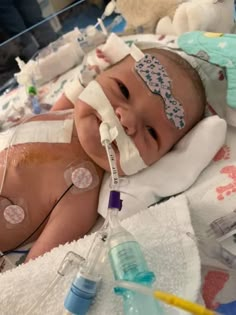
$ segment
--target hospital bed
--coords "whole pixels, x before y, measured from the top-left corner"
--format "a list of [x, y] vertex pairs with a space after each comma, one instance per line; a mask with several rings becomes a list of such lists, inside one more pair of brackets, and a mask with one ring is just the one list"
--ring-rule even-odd
[[[236, 181], [235, 168], [236, 151], [234, 142], [235, 132], [234, 128], [230, 127], [227, 133], [226, 142], [223, 147], [206, 168], [191, 176], [190, 182], [184, 184], [176, 194], [187, 189], [185, 193], [161, 203], [148, 207], [166, 197], [161, 191], [162, 183], [153, 188], [150, 184], [150, 173], [143, 181], [141, 174], [138, 181], [130, 179], [128, 186], [123, 188], [126, 192], [136, 195], [136, 199], [124, 195], [123, 225], [133, 233], [140, 243], [148, 260], [157, 277], [156, 287], [174, 293], [191, 300], [199, 300], [201, 293], [207, 306], [213, 309], [220, 308], [235, 310], [235, 272], [227, 271], [225, 266], [220, 263], [213, 257], [209, 257], [203, 253], [199, 256], [196, 241], [186, 233], [194, 235], [194, 229], [199, 235], [216, 219], [229, 213], [234, 210], [236, 197], [234, 189], [227, 189], [227, 183]], [[92, 242], [92, 234], [81, 240], [57, 248], [42, 257], [13, 269], [9, 262], [9, 271], [0, 274], [0, 287], [1, 291], [0, 304], [0, 314], [25, 314], [47, 288], [48, 284], [53, 280], [64, 257], [70, 250], [86, 257], [86, 250]], [[23, 87], [19, 87], [1, 96], [0, 101], [2, 130], [6, 129], [21, 117], [23, 111], [28, 114], [32, 109], [24, 105], [28, 96]], [[75, 273], [75, 268], [63, 276], [44, 301], [36, 309], [33, 314], [62, 314], [64, 298]], [[122, 314], [122, 303], [112, 292], [112, 275], [110, 271], [104, 275], [104, 284], [99, 294], [96, 302], [91, 309], [90, 314]], [[61, 94], [65, 84], [77, 75], [80, 65], [78, 65], [38, 88], [38, 94], [41, 103], [52, 105]], [[99, 209], [100, 214], [104, 215], [107, 207], [108, 191], [108, 174], [104, 181], [100, 196]], [[130, 43], [138, 40], [147, 41], [154, 40], [153, 35], [135, 35], [125, 39]], [[182, 314], [182, 312], [172, 308], [165, 308], [166, 314]], [[20, 262], [20, 256], [14, 256], [13, 263]], [[220, 187], [226, 187], [221, 194], [217, 193]], [[203, 265], [201, 274], [200, 257]], [[181, 180], [175, 180], [181, 185]], [[110, 269], [106, 265], [105, 270]], [[187, 175], [182, 173], [183, 178]]]

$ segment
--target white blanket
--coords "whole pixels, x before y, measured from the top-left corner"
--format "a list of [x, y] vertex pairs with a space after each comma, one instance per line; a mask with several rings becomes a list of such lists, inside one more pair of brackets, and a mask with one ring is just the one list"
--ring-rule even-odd
[[[194, 229], [197, 234], [203, 234], [209, 228], [209, 224], [215, 220], [232, 212], [236, 207], [236, 127], [228, 127], [226, 143], [222, 149], [220, 150], [211, 163], [200, 176], [197, 181], [186, 193], [189, 203], [191, 216]], [[202, 264], [211, 267], [207, 267], [208, 271], [203, 273], [203, 295], [207, 306], [220, 312], [228, 314], [236, 314], [236, 273], [230, 272], [229, 273], [215, 269], [213, 266], [220, 268], [227, 268], [215, 259], [213, 259], [202, 253], [201, 258]], [[223, 304], [227, 309], [221, 309], [217, 307]]]
[[[142, 247], [150, 269], [155, 272], [157, 279], [154, 287], [171, 292], [190, 300], [196, 300], [198, 296], [200, 285], [200, 262], [197, 248], [193, 242], [186, 234], [186, 232], [193, 233], [192, 226], [190, 221], [189, 212], [185, 196], [179, 196], [164, 203], [142, 211], [131, 217], [123, 221], [123, 226], [134, 235]], [[40, 295], [54, 278], [57, 270], [63, 258], [68, 251], [74, 251], [83, 256], [85, 256], [93, 237], [89, 236], [79, 241], [57, 248], [37, 259], [0, 275], [0, 315], [25, 315], [32, 304], [39, 299]], [[103, 284], [99, 292], [95, 303], [90, 310], [88, 314], [105, 315], [109, 315], [122, 314], [122, 301], [119, 297], [115, 296], [112, 290], [112, 274], [108, 262], [104, 267]], [[63, 313], [63, 302], [75, 273], [69, 273], [60, 280], [44, 302], [35, 310], [30, 314], [39, 315], [58, 315]], [[167, 308], [166, 314], [176, 315], [187, 313], [171, 308]]]

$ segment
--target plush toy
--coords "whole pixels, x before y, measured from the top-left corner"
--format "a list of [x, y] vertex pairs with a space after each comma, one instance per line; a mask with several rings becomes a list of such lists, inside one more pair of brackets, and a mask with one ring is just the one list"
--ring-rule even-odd
[[173, 18], [175, 12], [178, 6], [187, 0], [111, 0], [116, 3], [116, 11], [122, 14], [127, 23], [126, 31], [138, 30], [142, 32], [150, 33], [154, 33], [157, 24], [159, 20], [167, 16]]
[[156, 32], [158, 34], [171, 35], [179, 35], [186, 32], [199, 30], [202, 31], [228, 33], [232, 31], [234, 24], [234, 0], [190, 0], [186, 2], [179, 5], [172, 19], [168, 16], [165, 17], [160, 20], [157, 25]]
[[231, 32], [234, 22], [234, 0], [111, 0], [116, 3], [116, 10], [122, 14], [127, 23], [127, 31], [137, 30], [141, 32], [157, 33], [167, 35], [178, 35], [188, 31], [202, 30], [207, 31], [228, 33]]

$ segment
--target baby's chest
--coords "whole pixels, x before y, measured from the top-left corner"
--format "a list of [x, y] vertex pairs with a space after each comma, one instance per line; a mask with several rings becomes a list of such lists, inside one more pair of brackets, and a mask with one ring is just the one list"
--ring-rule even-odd
[[52, 195], [57, 195], [58, 192], [66, 188], [70, 181], [68, 174], [70, 169], [84, 163], [86, 157], [79, 146], [79, 143], [73, 143], [66, 144], [58, 144], [32, 143], [17, 145], [5, 150], [0, 153], [0, 180], [5, 176], [3, 190], [19, 192], [20, 191], [27, 195], [27, 192], [34, 193], [45, 191], [46, 195], [50, 191]]

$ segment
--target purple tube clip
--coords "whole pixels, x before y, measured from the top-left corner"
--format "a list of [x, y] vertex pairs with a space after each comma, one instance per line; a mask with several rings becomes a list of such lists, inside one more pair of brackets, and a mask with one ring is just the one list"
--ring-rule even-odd
[[122, 200], [120, 198], [120, 192], [118, 191], [112, 191], [114, 190], [110, 191], [110, 195], [109, 199], [108, 208], [115, 208], [121, 210], [122, 208]]

